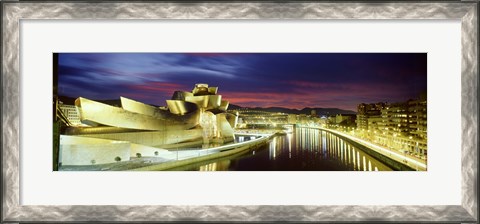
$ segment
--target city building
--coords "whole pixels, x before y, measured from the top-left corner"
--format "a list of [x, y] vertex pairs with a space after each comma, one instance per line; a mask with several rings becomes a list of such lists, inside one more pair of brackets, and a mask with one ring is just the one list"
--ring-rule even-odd
[[403, 153], [415, 155], [424, 158], [427, 154], [427, 107], [426, 94], [423, 94], [417, 99], [402, 102], [387, 104], [382, 103], [372, 104], [363, 104], [358, 105], [357, 123], [357, 132], [359, 136], [370, 140], [376, 143], [399, 151]]
[[288, 117], [288, 123], [291, 124], [296, 124], [297, 122], [297, 115], [293, 114], [289, 114]]
[[418, 99], [408, 101], [409, 109], [409, 125], [412, 137], [422, 139], [427, 139], [427, 99], [426, 94], [422, 94]]
[[377, 118], [381, 117], [381, 110], [385, 107], [385, 103], [379, 103], [371, 104], [367, 104], [363, 103], [358, 105], [357, 110], [357, 120], [356, 118], [357, 125], [357, 129], [362, 130], [367, 130], [369, 129], [368, 125], [369, 121], [367, 121], [371, 118]]
[[327, 122], [328, 127], [332, 127], [347, 128], [347, 127], [352, 128], [355, 126], [356, 116], [355, 114], [335, 114], [337, 115], [332, 115], [328, 117], [326, 122]]

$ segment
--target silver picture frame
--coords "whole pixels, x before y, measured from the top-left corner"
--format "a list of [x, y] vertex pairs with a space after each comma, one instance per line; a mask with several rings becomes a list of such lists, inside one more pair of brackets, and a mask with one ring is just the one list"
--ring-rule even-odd
[[[99, 221], [122, 222], [179, 221], [224, 222], [228, 221], [247, 222], [350, 222], [354, 221], [379, 222], [478, 222], [478, 36], [478, 1], [427, 2], [398, 2], [376, 3], [360, 2], [338, 3], [319, 2], [245, 3], [236, 2], [226, 3], [177, 3], [155, 2], [146, 3], [121, 2], [117, 3], [109, 2], [94, 3], [90, 2], [51, 2], [37, 3], [8, 1], [1, 3], [2, 9], [2, 104], [1, 109], [2, 125], [2, 222], [78, 222]], [[47, 205], [25, 206], [20, 204], [20, 138], [19, 134], [20, 94], [19, 83], [20, 79], [19, 32], [20, 24], [23, 19], [35, 20], [48, 19], [243, 19], [429, 19], [461, 20], [461, 125], [462, 131], [461, 160], [461, 187], [462, 199], [460, 205], [448, 205], [428, 206], [424, 205], [372, 206], [279, 205], [215, 206], [210, 205], [194, 206], [141, 206], [93, 205], [51, 206]]]

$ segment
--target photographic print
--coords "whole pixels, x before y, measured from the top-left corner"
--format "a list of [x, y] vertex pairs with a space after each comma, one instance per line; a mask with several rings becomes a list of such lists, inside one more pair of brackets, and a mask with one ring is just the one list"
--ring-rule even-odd
[[427, 171], [427, 142], [427, 53], [220, 53], [53, 53], [53, 170], [58, 171]]

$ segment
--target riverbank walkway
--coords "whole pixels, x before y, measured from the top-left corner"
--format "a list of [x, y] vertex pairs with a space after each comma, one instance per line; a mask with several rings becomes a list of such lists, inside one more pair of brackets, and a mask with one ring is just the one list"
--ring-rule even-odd
[[364, 146], [392, 159], [398, 162], [406, 165], [416, 170], [421, 171], [426, 171], [427, 169], [426, 161], [420, 159], [409, 155], [405, 155], [395, 150], [382, 147], [354, 136], [335, 130], [322, 127], [314, 126], [298, 126], [301, 128], [309, 128], [323, 130], [345, 138], [346, 138]]

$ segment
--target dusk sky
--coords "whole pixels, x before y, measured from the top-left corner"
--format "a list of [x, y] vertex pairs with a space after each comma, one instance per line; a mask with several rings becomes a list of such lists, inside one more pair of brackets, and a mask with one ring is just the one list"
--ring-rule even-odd
[[219, 86], [218, 93], [231, 103], [245, 107], [282, 107], [300, 109], [307, 107], [338, 108], [356, 111], [357, 105], [361, 103], [388, 102], [399, 102], [414, 98], [427, 89], [427, 53], [422, 53], [59, 53], [58, 95], [74, 97], [83, 97], [91, 99], [118, 99], [122, 96], [146, 103], [162, 106], [166, 105], [165, 100], [170, 99], [175, 90], [191, 91], [196, 83], [206, 83], [210, 86]]

